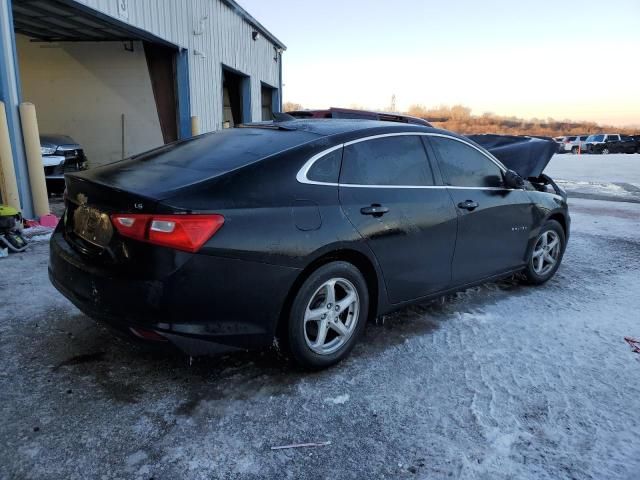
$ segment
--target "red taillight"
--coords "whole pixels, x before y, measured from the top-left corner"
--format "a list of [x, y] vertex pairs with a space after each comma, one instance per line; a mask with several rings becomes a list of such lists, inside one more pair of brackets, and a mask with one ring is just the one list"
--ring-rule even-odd
[[189, 214], [181, 215], [118, 214], [117, 214], [113, 214], [111, 218], [113, 224], [121, 235], [141, 241], [176, 249], [195, 253], [224, 225], [224, 217], [220, 215], [193, 215]]
[[139, 214], [115, 214], [111, 216], [113, 224], [121, 235], [131, 238], [143, 241], [147, 241], [147, 226], [151, 218], [151, 215]]

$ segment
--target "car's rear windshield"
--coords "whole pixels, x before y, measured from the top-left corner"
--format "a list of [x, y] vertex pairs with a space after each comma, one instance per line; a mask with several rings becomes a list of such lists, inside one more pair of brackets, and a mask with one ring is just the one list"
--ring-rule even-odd
[[141, 195], [156, 197], [181, 187], [226, 173], [277, 153], [284, 151], [320, 138], [317, 134], [304, 131], [286, 131], [267, 128], [235, 128], [197, 137], [184, 142], [174, 143], [132, 158], [93, 169], [92, 180], [124, 190], [136, 192]]
[[161, 152], [153, 152], [133, 159], [133, 161], [149, 162], [155, 165], [167, 165], [212, 173], [229, 171], [260, 159], [305, 143], [319, 137], [309, 132], [297, 131], [285, 131], [263, 128], [236, 128], [221, 131], [196, 138]]

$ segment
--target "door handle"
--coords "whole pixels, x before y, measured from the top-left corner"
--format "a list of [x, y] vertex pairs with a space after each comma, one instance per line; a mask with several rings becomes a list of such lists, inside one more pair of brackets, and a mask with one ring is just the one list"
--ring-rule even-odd
[[467, 200], [458, 204], [458, 208], [463, 209], [470, 211], [472, 211], [480, 206], [477, 202], [471, 200]]
[[361, 208], [360, 210], [362, 215], [371, 215], [375, 217], [380, 217], [386, 213], [389, 212], [389, 208], [382, 206], [379, 204], [373, 204], [370, 206]]

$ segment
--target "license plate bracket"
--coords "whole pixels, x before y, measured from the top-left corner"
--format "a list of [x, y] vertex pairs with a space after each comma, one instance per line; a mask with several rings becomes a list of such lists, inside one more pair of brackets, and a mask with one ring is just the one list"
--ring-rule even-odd
[[85, 241], [102, 248], [107, 247], [111, 240], [113, 235], [113, 227], [109, 215], [95, 208], [82, 205], [75, 210], [73, 217], [74, 221], [73, 230], [76, 235]]

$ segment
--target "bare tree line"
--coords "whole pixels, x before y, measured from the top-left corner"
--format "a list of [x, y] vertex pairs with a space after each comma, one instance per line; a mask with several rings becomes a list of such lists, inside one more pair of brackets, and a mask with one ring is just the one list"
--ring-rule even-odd
[[[465, 134], [488, 133], [516, 135], [527, 135], [550, 136], [587, 134], [605, 132], [629, 134], [640, 134], [640, 128], [626, 127], [618, 127], [590, 122], [585, 122], [566, 120], [556, 120], [552, 118], [541, 119], [537, 118], [525, 119], [514, 116], [503, 116], [488, 112], [478, 115], [473, 115], [471, 108], [461, 105], [455, 105], [451, 106], [443, 105], [433, 108], [429, 108], [419, 104], [414, 104], [407, 110], [406, 114], [427, 120], [437, 127]], [[287, 102], [283, 106], [284, 112], [304, 109], [300, 103]]]

